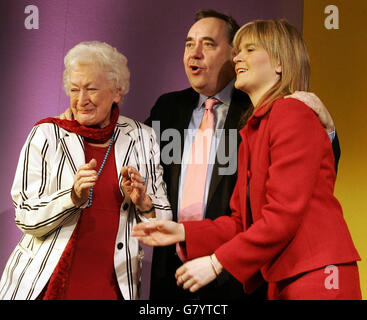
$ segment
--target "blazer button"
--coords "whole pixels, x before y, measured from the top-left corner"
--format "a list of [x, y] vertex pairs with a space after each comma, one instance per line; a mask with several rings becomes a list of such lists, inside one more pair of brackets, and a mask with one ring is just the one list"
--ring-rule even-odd
[[117, 247], [120, 251], [123, 247], [123, 244], [124, 243], [120, 242], [117, 244]]
[[248, 170], [247, 173], [248, 181], [250, 179], [252, 175], [250, 170]]
[[260, 122], [260, 119], [258, 118], [252, 118], [250, 122], [251, 126], [256, 127], [258, 127]]
[[127, 210], [129, 206], [128, 203], [125, 203], [123, 207], [123, 210], [126, 211]]

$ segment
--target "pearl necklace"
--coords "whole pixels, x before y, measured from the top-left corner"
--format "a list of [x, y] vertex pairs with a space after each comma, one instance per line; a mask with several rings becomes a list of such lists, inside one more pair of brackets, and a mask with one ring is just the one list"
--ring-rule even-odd
[[[113, 134], [110, 140], [110, 142], [106, 153], [103, 161], [99, 170], [97, 174], [97, 177], [100, 176], [101, 173], [107, 160], [109, 154], [112, 147], [112, 146], [114, 139], [114, 134]], [[92, 199], [94, 187], [92, 186], [90, 189], [88, 199], [88, 204], [86, 208], [89, 208], [92, 204]]]

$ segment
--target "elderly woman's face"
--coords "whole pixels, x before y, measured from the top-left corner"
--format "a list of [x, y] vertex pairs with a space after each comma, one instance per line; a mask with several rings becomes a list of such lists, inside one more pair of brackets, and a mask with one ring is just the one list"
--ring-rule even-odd
[[74, 117], [81, 125], [90, 126], [98, 126], [102, 128], [107, 126], [110, 122], [110, 115], [113, 102], [119, 102], [121, 98], [121, 94], [116, 90], [111, 89], [109, 81], [106, 78], [102, 69], [92, 65], [81, 65], [73, 68], [70, 73], [70, 102]]

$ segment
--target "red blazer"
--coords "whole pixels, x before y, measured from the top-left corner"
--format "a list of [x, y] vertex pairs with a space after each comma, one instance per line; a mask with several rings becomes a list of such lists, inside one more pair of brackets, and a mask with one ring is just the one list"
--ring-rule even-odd
[[[345, 222], [340, 204], [333, 194], [336, 176], [332, 147], [328, 136], [314, 112], [303, 103], [295, 99], [288, 98], [275, 101], [270, 108], [259, 108], [240, 132], [242, 139], [238, 155], [238, 180], [231, 199], [232, 215], [216, 219], [191, 222], [185, 222], [187, 259], [191, 259], [215, 252], [218, 259], [226, 270], [243, 283], [246, 291], [251, 292], [259, 285], [259, 269], [265, 281], [272, 282], [279, 281], [301, 273], [332, 264], [340, 264], [360, 260]], [[246, 204], [248, 191], [251, 207], [251, 214]]]

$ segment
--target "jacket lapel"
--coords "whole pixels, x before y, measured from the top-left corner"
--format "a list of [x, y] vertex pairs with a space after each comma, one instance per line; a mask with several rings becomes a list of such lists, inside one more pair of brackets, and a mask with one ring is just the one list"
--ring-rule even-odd
[[63, 150], [66, 156], [67, 162], [70, 168], [74, 176], [81, 165], [85, 164], [85, 158], [83, 141], [82, 137], [75, 134], [64, 131], [65, 135], [60, 138], [60, 142]]
[[[226, 120], [224, 126], [224, 131], [222, 135], [218, 150], [225, 150], [226, 157], [228, 156], [229, 150], [230, 137], [229, 133], [229, 129], [238, 129], [238, 124], [241, 117], [243, 113], [247, 110], [251, 103], [251, 102], [247, 94], [235, 89], [233, 92], [230, 106], [228, 112]], [[217, 152], [215, 163], [213, 169], [209, 190], [208, 195], [207, 203], [207, 207], [208, 207], [217, 188], [220, 182], [224, 175], [219, 175], [219, 171], [220, 167], [225, 167], [229, 165], [227, 164], [221, 165], [218, 161], [218, 154]], [[230, 155], [230, 161], [237, 161], [237, 153], [239, 145], [241, 141], [239, 134], [237, 134], [237, 147], [234, 152]]]
[[130, 159], [134, 149], [135, 145], [134, 141], [129, 134], [129, 132], [134, 129], [127, 123], [123, 121], [121, 115], [120, 117], [114, 133], [115, 149], [115, 157], [117, 174], [120, 185], [122, 181], [121, 168], [126, 165], [130, 164]]
[[170, 174], [169, 179], [171, 180], [169, 185], [171, 186], [169, 194], [170, 194], [170, 198], [174, 219], [177, 219], [177, 214], [178, 194], [179, 184], [181, 169], [181, 165], [183, 153], [185, 138], [185, 131], [189, 126], [193, 111], [197, 105], [199, 97], [199, 94], [192, 89], [187, 96], [187, 98], [177, 102], [179, 103], [177, 110], [178, 112], [176, 119], [176, 123], [173, 127], [179, 131], [181, 140], [181, 160], [178, 164], [174, 164], [170, 165]]

